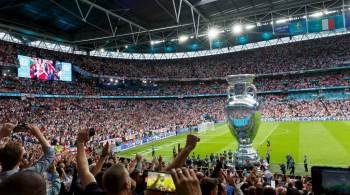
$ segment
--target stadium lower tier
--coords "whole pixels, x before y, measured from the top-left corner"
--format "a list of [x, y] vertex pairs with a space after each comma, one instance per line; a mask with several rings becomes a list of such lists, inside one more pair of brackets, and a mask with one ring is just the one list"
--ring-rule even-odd
[[[43, 98], [0, 98], [0, 122], [30, 122], [46, 126], [46, 130], [47, 136], [63, 145], [74, 145], [74, 140], [77, 130], [83, 127], [96, 128], [97, 134], [93, 139], [97, 142], [108, 139], [117, 139], [122, 142], [162, 132], [172, 131], [183, 128], [196, 126], [204, 121], [210, 120], [215, 121], [222, 121], [225, 119], [224, 112], [224, 105], [227, 97], [207, 98], [164, 100], [115, 100], [93, 99], [65, 99]], [[281, 95], [266, 95], [259, 97], [260, 105], [260, 111], [264, 118], [277, 119], [315, 117], [334, 117], [345, 118], [350, 116], [350, 99], [329, 100], [325, 99], [311, 99], [300, 101], [292, 100], [288, 99]]]

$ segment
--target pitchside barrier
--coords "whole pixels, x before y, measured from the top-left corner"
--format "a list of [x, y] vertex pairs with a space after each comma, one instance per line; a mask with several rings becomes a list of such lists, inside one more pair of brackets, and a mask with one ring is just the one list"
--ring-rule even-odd
[[262, 121], [267, 122], [280, 122], [297, 121], [320, 121], [331, 120], [335, 121], [340, 120], [350, 120], [350, 117], [333, 117], [329, 116], [331, 117], [301, 117], [283, 118], [263, 118]]

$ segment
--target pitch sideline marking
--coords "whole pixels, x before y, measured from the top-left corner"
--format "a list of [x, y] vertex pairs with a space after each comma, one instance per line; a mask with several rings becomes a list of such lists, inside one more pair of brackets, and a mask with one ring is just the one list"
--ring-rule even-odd
[[[285, 135], [289, 133], [289, 130], [285, 128], [279, 128], [280, 131], [284, 131], [282, 132], [280, 132], [273, 134], [277, 136]], [[275, 128], [274, 132], [276, 130]]]

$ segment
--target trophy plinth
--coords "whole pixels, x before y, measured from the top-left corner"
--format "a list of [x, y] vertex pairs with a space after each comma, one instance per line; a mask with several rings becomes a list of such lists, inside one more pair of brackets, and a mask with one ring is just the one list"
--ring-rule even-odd
[[232, 134], [238, 142], [238, 147], [235, 154], [236, 166], [241, 167], [246, 167], [258, 164], [259, 162], [259, 157], [256, 151], [252, 146], [252, 143], [255, 137], [260, 124], [261, 116], [259, 109], [259, 102], [257, 101], [256, 90], [255, 86], [253, 85], [254, 75], [250, 74], [243, 74], [241, 75], [231, 75], [226, 78], [229, 84], [227, 94], [228, 92], [228, 98], [225, 107], [226, 120]]

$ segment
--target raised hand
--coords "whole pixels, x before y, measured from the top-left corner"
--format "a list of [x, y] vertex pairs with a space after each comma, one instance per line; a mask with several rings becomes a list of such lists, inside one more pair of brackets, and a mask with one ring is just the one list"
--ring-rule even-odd
[[225, 172], [221, 171], [221, 176], [225, 179], [227, 183], [234, 187], [236, 186], [236, 181], [232, 178], [228, 176]]
[[103, 148], [102, 151], [102, 152], [101, 156], [104, 157], [108, 156], [111, 152], [111, 148], [110, 147], [109, 142], [106, 142], [106, 143]]
[[192, 169], [188, 170], [187, 168], [181, 168], [183, 169], [177, 168], [179, 169], [172, 169], [171, 172], [172, 177], [175, 185], [176, 187], [176, 194], [181, 195], [199, 195], [203, 194], [201, 192], [200, 183], [195, 173]]
[[187, 136], [185, 148], [188, 150], [193, 150], [195, 147], [198, 141], [199, 142], [200, 140], [201, 139], [196, 136], [191, 134], [187, 135]]
[[40, 135], [41, 134], [41, 130], [40, 129], [37, 125], [33, 124], [27, 124], [28, 129], [29, 127], [29, 132], [36, 137]]
[[0, 130], [0, 138], [6, 137], [10, 136], [13, 130], [16, 126], [15, 124], [9, 123], [5, 123]]
[[86, 144], [89, 140], [88, 130], [86, 129], [82, 129], [78, 132], [77, 139], [77, 143], [81, 143]]

